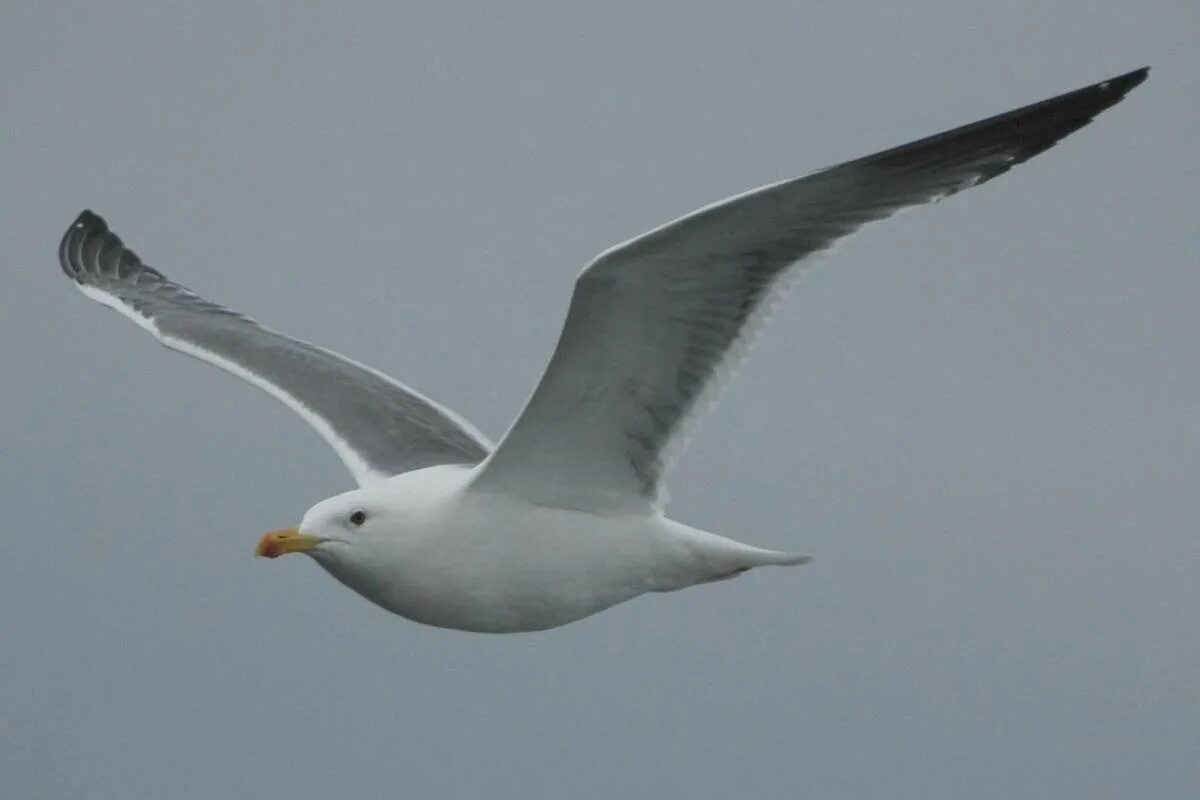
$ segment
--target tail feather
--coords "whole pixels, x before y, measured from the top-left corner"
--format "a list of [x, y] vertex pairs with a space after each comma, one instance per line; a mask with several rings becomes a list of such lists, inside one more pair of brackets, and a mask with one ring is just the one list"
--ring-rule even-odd
[[753, 568], [764, 566], [794, 566], [808, 563], [813, 559], [811, 555], [763, 549], [742, 545], [732, 559], [732, 568], [722, 570], [702, 582], [713, 582], [731, 579]]
[[[806, 554], [760, 548], [709, 532], [667, 521], [673, 528], [673, 535], [688, 543], [691, 576], [689, 582], [706, 582], [731, 578], [750, 569], [763, 566], [794, 566], [809, 563], [813, 557]], [[698, 574], [704, 576], [697, 581]]]
[[790, 552], [756, 549], [752, 556], [757, 556], [757, 560], [748, 566], [765, 566], [769, 565], [782, 566], [793, 566], [805, 564], [813, 560], [813, 556], [809, 554], [803, 554]]

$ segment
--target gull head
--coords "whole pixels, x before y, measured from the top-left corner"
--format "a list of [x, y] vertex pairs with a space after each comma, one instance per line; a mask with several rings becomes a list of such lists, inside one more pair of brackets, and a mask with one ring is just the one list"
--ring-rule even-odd
[[257, 544], [255, 554], [269, 559], [292, 553], [304, 553], [324, 564], [368, 547], [386, 529], [391, 527], [388, 523], [392, 514], [385, 499], [375, 492], [365, 489], [358, 489], [320, 501], [306, 512], [299, 526], [272, 530], [262, 535]]

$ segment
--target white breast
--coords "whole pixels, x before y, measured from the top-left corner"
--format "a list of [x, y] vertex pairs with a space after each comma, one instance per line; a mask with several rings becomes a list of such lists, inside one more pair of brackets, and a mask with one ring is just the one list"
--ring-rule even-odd
[[392, 478], [390, 490], [406, 507], [403, 528], [353, 557], [319, 560], [338, 580], [390, 611], [425, 624], [483, 632], [508, 632], [546, 629], [573, 621], [648, 591], [672, 590], [698, 582], [706, 570], [693, 542], [678, 534], [686, 528], [656, 515], [601, 516], [594, 513], [542, 507], [508, 495], [467, 490], [471, 470], [463, 467], [435, 467]]

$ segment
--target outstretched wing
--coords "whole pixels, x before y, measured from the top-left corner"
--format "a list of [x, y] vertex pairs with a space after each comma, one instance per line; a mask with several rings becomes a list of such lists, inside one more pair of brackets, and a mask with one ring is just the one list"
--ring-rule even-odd
[[545, 374], [524, 409], [490, 458], [479, 467], [473, 486], [478, 490], [510, 492], [544, 505], [601, 510], [644, 510], [660, 504], [660, 483], [683, 424], [732, 370], [764, 310], [798, 270], [790, 269], [870, 222], [985, 182], [1040, 153], [1083, 126], [1145, 80], [1149, 69], [1142, 69], [1055, 98], [803, 177], [764, 187], [697, 211], [600, 255], [579, 276], [563, 331]]
[[310, 424], [332, 446], [360, 485], [405, 471], [446, 463], [478, 463], [491, 449], [485, 437], [457, 415], [381, 373], [332, 352], [279, 334], [232, 310], [205, 300], [142, 262], [96, 214], [85, 210], [64, 234], [59, 251], [61, 268], [87, 296], [128, 316], [167, 347], [211, 363], [278, 398]]

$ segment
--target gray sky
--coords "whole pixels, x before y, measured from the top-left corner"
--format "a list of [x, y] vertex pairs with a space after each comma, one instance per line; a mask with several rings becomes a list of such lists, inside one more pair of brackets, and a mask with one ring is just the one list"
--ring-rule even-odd
[[[6, 291], [0, 296], [0, 365], [4, 372], [0, 488], [6, 530], [0, 572], [0, 775], [8, 797], [578, 797], [1067, 798], [1192, 796], [1200, 785], [1200, 492], [1200, 275], [1197, 268], [1200, 6], [1194, 3], [952, 1], [888, 4], [592, 4], [588, 11], [548, 4], [328, 4], [6, 3], [0, 28], [0, 175]], [[86, 300], [57, 273], [57, 239], [82, 207], [94, 207], [150, 263], [206, 295], [402, 378], [499, 436], [525, 398], [554, 344], [576, 271], [602, 248], [731, 193], [874, 151], [1146, 65], [1152, 79], [1087, 129], [996, 182], [875, 227], [836, 250], [784, 303], [716, 412], [701, 425], [671, 478], [673, 517], [757, 544], [816, 553], [813, 565], [635, 601], [555, 632], [499, 638], [422, 628], [373, 607], [300, 558], [269, 562], [250, 557], [256, 537], [352, 483], [330, 450], [283, 406], [213, 369], [161, 349], [137, 327]]]

